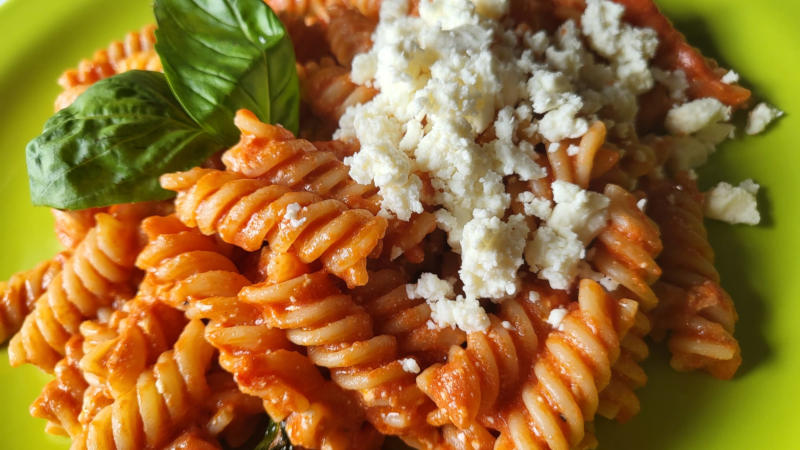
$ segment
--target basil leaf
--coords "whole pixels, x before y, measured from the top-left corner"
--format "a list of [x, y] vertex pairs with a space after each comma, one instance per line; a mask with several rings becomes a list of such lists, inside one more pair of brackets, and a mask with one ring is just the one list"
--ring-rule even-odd
[[253, 450], [293, 450], [293, 447], [281, 423], [270, 422], [265, 431], [264, 438], [257, 444], [253, 448]]
[[165, 73], [172, 90], [187, 112], [207, 130], [223, 137], [227, 144], [237, 141], [238, 133], [232, 121], [236, 110], [243, 108], [251, 110], [264, 122], [281, 124], [297, 134], [299, 118], [299, 85], [295, 65], [294, 51], [288, 34], [279, 19], [262, 0], [155, 0], [154, 11], [158, 25], [156, 49], [161, 58]]
[[172, 94], [163, 74], [143, 71], [130, 71], [95, 83], [70, 106], [58, 112], [46, 122], [43, 132], [28, 144], [26, 151], [31, 197], [34, 204], [66, 209], [79, 209], [128, 202], [165, 199], [175, 194], [161, 188], [158, 182], [159, 175], [196, 166], [222, 147], [221, 143], [198, 126], [183, 110]]

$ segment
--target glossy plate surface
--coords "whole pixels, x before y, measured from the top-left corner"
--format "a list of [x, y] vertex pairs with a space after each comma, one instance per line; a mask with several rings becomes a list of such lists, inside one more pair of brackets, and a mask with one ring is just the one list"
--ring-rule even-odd
[[[662, 7], [692, 42], [726, 66], [735, 68], [758, 96], [782, 108], [788, 114], [765, 135], [740, 138], [721, 147], [701, 174], [703, 188], [722, 180], [735, 183], [751, 177], [763, 186], [759, 199], [764, 224], [754, 227], [707, 223], [725, 287], [733, 294], [740, 316], [736, 334], [742, 345], [744, 363], [734, 381], [721, 382], [699, 374], [676, 374], [666, 365], [666, 352], [656, 346], [646, 368], [651, 381], [641, 392], [643, 412], [628, 424], [620, 425], [599, 420], [597, 427], [602, 449], [633, 450], [800, 448], [800, 438], [792, 432], [800, 420], [800, 309], [800, 234], [795, 230], [800, 219], [800, 141], [793, 133], [800, 130], [800, 2], [777, 0], [660, 0]], [[59, 90], [55, 82], [59, 74], [110, 41], [153, 20], [149, 1], [71, 0], [0, 0], [0, 192], [3, 204], [0, 220], [0, 279], [7, 279], [13, 272], [30, 267], [57, 252], [49, 211], [30, 206], [24, 160], [24, 145], [39, 132], [52, 111], [52, 102]], [[0, 449], [67, 449], [68, 440], [44, 434], [44, 421], [29, 417], [27, 408], [49, 377], [30, 367], [9, 369], [5, 348], [0, 355]]]

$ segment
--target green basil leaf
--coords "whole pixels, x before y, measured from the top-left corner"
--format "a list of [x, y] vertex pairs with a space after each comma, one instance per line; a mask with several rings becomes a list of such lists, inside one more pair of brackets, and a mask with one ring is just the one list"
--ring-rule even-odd
[[238, 133], [232, 121], [236, 110], [243, 108], [251, 110], [265, 123], [279, 123], [296, 134], [299, 121], [299, 85], [295, 65], [294, 51], [288, 34], [279, 19], [262, 0], [155, 0], [154, 11], [158, 25], [156, 47], [172, 90], [187, 112], [207, 130], [223, 137], [227, 144], [237, 141]]
[[253, 450], [293, 450], [293, 447], [281, 423], [270, 422], [265, 431], [264, 438], [257, 444], [253, 448]]
[[214, 137], [199, 127], [183, 110], [172, 94], [163, 74], [143, 71], [130, 71], [95, 83], [70, 106], [60, 111], [48, 120], [42, 133], [28, 144], [26, 151], [31, 197], [34, 204], [66, 209], [78, 209], [128, 202], [165, 199], [175, 194], [160, 188], [158, 176], [166, 172], [184, 170], [200, 164], [223, 147]]

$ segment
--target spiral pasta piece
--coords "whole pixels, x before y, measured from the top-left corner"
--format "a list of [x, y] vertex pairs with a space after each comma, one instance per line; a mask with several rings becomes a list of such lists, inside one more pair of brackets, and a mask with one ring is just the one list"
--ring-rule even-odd
[[[381, 199], [375, 186], [358, 184], [349, 175], [349, 168], [341, 162], [335, 153], [324, 149], [336, 147], [339, 141], [312, 143], [303, 139], [295, 139], [291, 133], [281, 127], [263, 123], [250, 111], [238, 110], [234, 122], [241, 131], [240, 141], [223, 154], [222, 159], [228, 170], [242, 174], [250, 178], [258, 178], [296, 190], [301, 189], [341, 201], [351, 208], [363, 208], [376, 215], [380, 210]], [[421, 242], [436, 229], [436, 217], [430, 211], [412, 215], [408, 222], [390, 218], [384, 244], [384, 252], [389, 259], [395, 259], [403, 254], [410, 262], [421, 262], [424, 257]]]
[[248, 179], [238, 174], [210, 169], [195, 168], [187, 172], [163, 175], [161, 181], [163, 187], [178, 192], [176, 203], [176, 215], [188, 226], [197, 226], [206, 235], [218, 233], [223, 240], [250, 251], [259, 249], [265, 239], [273, 250], [280, 252], [293, 251], [306, 263], [320, 260], [326, 270], [344, 280], [352, 287], [365, 284], [367, 280], [366, 259], [379, 244], [385, 233], [387, 225], [386, 220], [362, 209], [349, 209], [344, 203], [332, 199], [326, 200], [311, 192], [294, 192], [285, 186], [275, 185], [260, 179]]
[[251, 283], [240, 273], [231, 258], [231, 250], [230, 246], [203, 234], [197, 229], [191, 229], [185, 226], [174, 216], [154, 216], [143, 220], [142, 230], [148, 235], [149, 241], [137, 258], [136, 266], [147, 272], [140, 288], [140, 292], [180, 310], [185, 310], [189, 301], [210, 297], [235, 295], [244, 286]]
[[112, 399], [119, 398], [135, 387], [138, 376], [148, 367], [154, 363], [160, 354], [172, 348], [186, 322], [183, 313], [162, 303], [146, 300], [141, 297], [136, 297], [125, 304], [121, 310], [115, 312], [107, 324], [97, 325], [107, 327], [106, 333], [110, 338], [86, 351], [80, 362], [79, 366], [90, 383], [104, 392], [106, 396]]
[[100, 410], [73, 446], [77, 448], [106, 449], [158, 447], [168, 442], [184, 427], [193, 422], [202, 411], [200, 407], [207, 399], [210, 392], [206, 376], [213, 354], [213, 348], [203, 338], [204, 325], [197, 319], [187, 324], [173, 348], [161, 354], [155, 364], [139, 375], [135, 387], [109, 405]]
[[287, 338], [295, 344], [306, 348], [311, 361], [330, 370], [332, 380], [347, 390], [357, 391], [369, 420], [381, 433], [397, 435], [416, 445], [430, 447], [437, 445], [440, 439], [438, 431], [424, 422], [425, 413], [433, 406], [415, 384], [413, 371], [407, 371], [398, 353], [396, 340], [392, 335], [374, 335], [370, 315], [348, 295], [342, 294], [328, 274], [321, 271], [296, 277], [278, 284], [263, 283], [244, 288], [239, 295], [240, 300], [264, 308], [264, 321], [271, 327], [287, 330]]
[[699, 192], [694, 181], [685, 176], [680, 176], [677, 182], [656, 182], [648, 190], [649, 198], [652, 203], [651, 214], [661, 227], [666, 249], [658, 259], [665, 273], [655, 287], [664, 302], [655, 313], [656, 329], [670, 332], [668, 343], [672, 356], [670, 363], [678, 371], [703, 370], [718, 378], [728, 379], [733, 376], [741, 363], [741, 353], [739, 344], [733, 334], [738, 315], [730, 296], [720, 285], [720, 277], [714, 265], [714, 253], [708, 241], [707, 234], [703, 221], [703, 197]]
[[548, 334], [534, 364], [531, 378], [522, 386], [520, 400], [504, 410], [500, 436], [494, 448], [499, 449], [522, 448], [526, 449], [545, 448], [556, 450], [566, 450], [578, 446], [586, 437], [585, 424], [593, 419], [599, 405], [599, 392], [610, 382], [612, 365], [619, 355], [620, 341], [632, 324], [637, 310], [637, 303], [629, 299], [614, 300], [596, 283], [584, 278], [579, 286], [577, 307], [572, 307], [556, 329]]
[[620, 286], [614, 295], [635, 299], [641, 307], [636, 319], [636, 326], [623, 338], [620, 358], [614, 366], [612, 379], [607, 389], [601, 393], [601, 405], [599, 413], [606, 418], [626, 421], [639, 412], [639, 401], [634, 392], [646, 383], [647, 378], [640, 364], [649, 354], [644, 337], [649, 333], [650, 323], [645, 314], [655, 308], [659, 300], [651, 285], [661, 276], [661, 269], [655, 260], [663, 248], [658, 227], [637, 205], [637, 198], [619, 186], [608, 184], [603, 192], [610, 200], [609, 212], [610, 218], [608, 226], [600, 232], [589, 253], [588, 259], [593, 268]]
[[330, 58], [324, 58], [318, 62], [311, 62], [304, 64], [299, 72], [303, 100], [309, 104], [313, 113], [333, 125], [338, 124], [339, 120], [349, 107], [369, 101], [379, 92], [372, 88], [352, 83], [348, 69], [339, 65]]
[[67, 254], [62, 253], [51, 259], [41, 263], [32, 269], [16, 273], [7, 281], [0, 282], [0, 344], [2, 344], [20, 328], [25, 318], [34, 306], [35, 302], [42, 293], [46, 291], [56, 274], [60, 272], [64, 262], [68, 258]]
[[83, 336], [77, 334], [70, 339], [66, 347], [66, 356], [56, 364], [54, 371], [55, 378], [44, 386], [41, 393], [30, 407], [31, 416], [48, 420], [46, 431], [53, 434], [58, 434], [73, 437], [78, 436], [82, 430], [82, 424], [79, 419], [83, 406], [85, 393], [88, 386], [78, 365], [83, 353]]
[[283, 422], [292, 444], [310, 448], [349, 449], [358, 443], [365, 449], [380, 446], [380, 436], [370, 427], [364, 427], [364, 417], [354, 398], [330, 381], [325, 380], [308, 357], [297, 352], [287, 339], [284, 331], [264, 326], [260, 310], [252, 305], [241, 302], [235, 297], [215, 297], [191, 302], [190, 315], [209, 320], [206, 330], [206, 340], [220, 351], [219, 362], [222, 368], [234, 375], [239, 389], [262, 400], [263, 406], [273, 420]]
[[366, 16], [356, 10], [337, 5], [330, 8], [330, 24], [326, 30], [326, 38], [337, 61], [344, 67], [349, 67], [355, 55], [369, 50], [372, 46], [371, 36], [377, 25], [377, 21]]
[[[564, 291], [555, 291], [533, 283], [526, 283], [519, 295], [503, 302], [496, 313], [489, 315], [490, 325], [486, 330], [468, 333], [465, 349], [460, 346], [451, 346], [445, 363], [431, 365], [417, 377], [417, 384], [436, 404], [438, 409], [427, 416], [428, 423], [445, 427], [445, 437], [458, 430], [468, 438], [467, 444], [453, 445], [457, 448], [491, 448], [494, 443], [494, 436], [487, 428], [497, 429], [500, 409], [517, 396], [539, 347], [539, 336], [546, 336], [552, 327], [547, 321], [550, 311], [569, 304], [569, 299]], [[537, 299], [535, 303], [528, 301], [532, 296]]]
[[154, 50], [155, 38], [155, 25], [144, 26], [141, 30], [128, 33], [122, 41], [114, 41], [105, 49], [98, 50], [91, 59], [85, 59], [80, 62], [77, 68], [65, 71], [59, 78], [58, 83], [63, 90], [54, 103], [56, 111], [68, 106], [93, 83], [124, 71], [136, 69], [162, 71], [160, 60]]
[[241, 132], [240, 141], [234, 146], [223, 154], [222, 160], [228, 170], [245, 175], [250, 178], [262, 178], [272, 183], [286, 186], [293, 189], [301, 189], [341, 201], [353, 208], [363, 208], [375, 213], [379, 211], [381, 201], [377, 188], [371, 185], [362, 185], [355, 182], [349, 175], [349, 168], [345, 165], [331, 151], [321, 151], [312, 143], [304, 139], [297, 139], [287, 130], [279, 126], [263, 123], [249, 110], [238, 110], [234, 122]]
[[65, 248], [72, 251], [83, 239], [91, 228], [96, 225], [94, 217], [97, 213], [103, 212], [107, 212], [109, 208], [91, 208], [80, 210], [60, 210], [52, 208], [51, 210], [54, 220], [54, 228], [56, 236], [60, 244]]
[[77, 333], [81, 321], [96, 317], [100, 308], [111, 306], [115, 301], [131, 297], [130, 286], [134, 259], [137, 252], [136, 222], [121, 221], [105, 213], [96, 216], [97, 224], [76, 249], [74, 254], [64, 263], [62, 271], [54, 277], [47, 290], [37, 300], [32, 311], [26, 318], [20, 330], [11, 340], [9, 346], [9, 358], [12, 366], [18, 366], [26, 362], [34, 364], [50, 373], [65, 351], [65, 345], [70, 336]]

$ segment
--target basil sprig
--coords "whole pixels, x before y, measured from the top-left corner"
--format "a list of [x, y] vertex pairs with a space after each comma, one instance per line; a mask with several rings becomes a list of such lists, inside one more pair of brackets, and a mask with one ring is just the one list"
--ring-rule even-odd
[[189, 114], [208, 131], [223, 136], [228, 143], [236, 142], [237, 131], [231, 119], [238, 108], [246, 108], [255, 113], [262, 121], [279, 124], [296, 133], [298, 128], [299, 106], [299, 87], [292, 44], [288, 34], [278, 18], [262, 0], [155, 0], [154, 11], [158, 25], [156, 49], [161, 58], [164, 70], [173, 92]]
[[154, 8], [158, 24], [156, 49], [163, 63], [165, 74], [137, 71], [123, 73], [95, 83], [70, 106], [57, 113], [46, 123], [42, 134], [27, 144], [27, 161], [32, 203], [63, 209], [81, 209], [118, 203], [165, 199], [175, 194], [159, 188], [158, 177], [163, 173], [188, 169], [201, 163], [214, 153], [235, 142], [238, 133], [233, 123], [234, 112], [240, 108], [250, 109], [266, 122], [279, 123], [296, 133], [299, 119], [299, 88], [292, 45], [285, 29], [274, 13], [260, 0], [156, 0]]
[[126, 202], [164, 199], [174, 195], [159, 186], [158, 177], [162, 173], [180, 170], [200, 164], [223, 146], [216, 138], [199, 127], [183, 110], [172, 94], [163, 74], [143, 71], [130, 71], [96, 82], [70, 106], [58, 112], [46, 122], [43, 133], [28, 144], [26, 152], [31, 197], [34, 204], [66, 209], [80, 209]]

